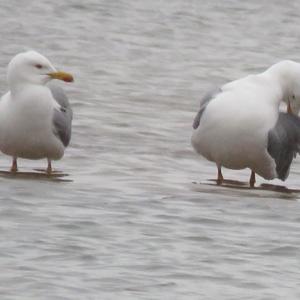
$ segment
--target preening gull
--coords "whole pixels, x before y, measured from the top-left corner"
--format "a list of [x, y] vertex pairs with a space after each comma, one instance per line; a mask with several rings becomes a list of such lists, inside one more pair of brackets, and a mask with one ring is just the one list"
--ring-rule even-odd
[[73, 82], [73, 76], [61, 71], [57, 71], [47, 58], [34, 51], [30, 51], [18, 54], [9, 62], [7, 75], [9, 90], [0, 100], [0, 150], [13, 158], [11, 169], [12, 173], [17, 171], [17, 158], [36, 159], [46, 158], [48, 161], [47, 173], [51, 174], [52, 170], [51, 161], [60, 159], [63, 156], [65, 148], [68, 146], [71, 136], [72, 109], [64, 92], [60, 87], [52, 85], [47, 87], [48, 82], [53, 79], [58, 79], [67, 82]]
[[[260, 74], [248, 76], [228, 83], [208, 93], [201, 102], [199, 111], [194, 119], [192, 139], [192, 144], [197, 153], [209, 160], [216, 163], [218, 170], [217, 183], [221, 184], [223, 180], [221, 168], [240, 169], [248, 168], [251, 170], [250, 183], [251, 188], [255, 183], [255, 173], [269, 180], [276, 178], [284, 180], [288, 177], [291, 163], [296, 154], [300, 151], [300, 120], [297, 115], [300, 109], [300, 64], [292, 61], [281, 61]], [[282, 101], [287, 104], [287, 113], [279, 112], [279, 106]]]

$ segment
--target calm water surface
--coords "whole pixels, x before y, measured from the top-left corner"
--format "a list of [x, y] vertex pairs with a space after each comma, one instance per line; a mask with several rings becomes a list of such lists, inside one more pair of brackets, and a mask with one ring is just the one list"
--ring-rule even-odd
[[[156, 0], [128, 1], [64, 0], [55, 2], [43, 0], [38, 2], [10, 0], [0, 2], [0, 34], [1, 38], [0, 63], [0, 89], [3, 94], [7, 89], [5, 74], [7, 64], [13, 55], [27, 49], [36, 49], [45, 55], [60, 69], [72, 72], [76, 79], [74, 84], [65, 86], [74, 108], [73, 138], [64, 158], [53, 166], [69, 175], [66, 181], [56, 181], [20, 176], [14, 179], [1, 175], [0, 216], [0, 299], [6, 299], [212, 299], [299, 299], [300, 221], [300, 194], [255, 189], [216, 187], [208, 181], [217, 174], [214, 165], [196, 156], [190, 146], [191, 125], [201, 96], [211, 85], [220, 84], [253, 72], [259, 72], [279, 60], [288, 58], [300, 61], [300, 36], [299, 32], [300, 5], [298, 1], [212, 1]], [[300, 167], [297, 159], [285, 184], [290, 188], [300, 188]], [[21, 171], [29, 172], [38, 167], [46, 167], [46, 161], [19, 161]], [[248, 181], [249, 170], [235, 171], [226, 170], [223, 174], [228, 178], [243, 181]], [[0, 170], [8, 170], [11, 159], [1, 154]]]

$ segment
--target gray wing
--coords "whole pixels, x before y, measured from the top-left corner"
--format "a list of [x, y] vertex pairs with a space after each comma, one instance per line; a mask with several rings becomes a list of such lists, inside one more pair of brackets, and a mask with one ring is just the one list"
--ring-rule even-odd
[[60, 107], [56, 109], [54, 109], [53, 120], [53, 130], [55, 135], [61, 140], [65, 147], [67, 147], [70, 141], [71, 137], [71, 129], [73, 114], [70, 104], [66, 95], [63, 90], [63, 89], [58, 86], [54, 85], [49, 85], [49, 87], [54, 98], [58, 103]]
[[214, 88], [214, 89], [205, 94], [205, 95], [200, 102], [200, 108], [195, 118], [194, 117], [193, 128], [196, 129], [199, 127], [201, 118], [203, 113], [205, 110], [208, 104], [218, 93], [222, 92], [221, 88]]
[[274, 128], [268, 132], [268, 151], [271, 156], [275, 161], [276, 165], [276, 171], [279, 179], [284, 180], [288, 177], [290, 168], [293, 158], [299, 153], [300, 147], [300, 118], [294, 115], [287, 113], [280, 113], [276, 124]]

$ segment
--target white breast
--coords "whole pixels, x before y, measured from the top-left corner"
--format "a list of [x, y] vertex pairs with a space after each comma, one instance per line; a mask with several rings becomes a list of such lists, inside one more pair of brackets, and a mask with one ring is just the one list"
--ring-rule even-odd
[[6, 154], [13, 156], [34, 159], [46, 158], [55, 159], [59, 159], [63, 154], [64, 148], [62, 144], [53, 133], [52, 128], [52, 123], [53, 109], [55, 102], [48, 88], [44, 86], [37, 86], [33, 88], [31, 86], [27, 89], [22, 89], [19, 93], [11, 95], [10, 92], [3, 96], [0, 103], [0, 150]]
[[[278, 108], [279, 102], [276, 101], [278, 92], [266, 89], [266, 84], [258, 85], [254, 78], [246, 78], [238, 82], [234, 82], [222, 88], [224, 92], [216, 96], [208, 105], [204, 112], [198, 128], [193, 132], [192, 139], [192, 144], [196, 151], [209, 160], [215, 162], [218, 166], [222, 166], [233, 169], [237, 169], [250, 168], [260, 175], [266, 178], [274, 178], [276, 175], [274, 162], [267, 151], [267, 139], [269, 130], [275, 125], [278, 115]], [[263, 99], [267, 96], [275, 101], [270, 101]], [[253, 90], [257, 93], [248, 92]]]

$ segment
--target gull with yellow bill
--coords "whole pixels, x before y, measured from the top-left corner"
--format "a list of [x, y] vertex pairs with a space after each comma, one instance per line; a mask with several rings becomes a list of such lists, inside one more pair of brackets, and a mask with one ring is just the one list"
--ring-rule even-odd
[[7, 76], [9, 91], [0, 99], [0, 150], [4, 153], [12, 157], [12, 162], [11, 171], [16, 173], [18, 169], [17, 164], [17, 158], [34, 159], [47, 159], [48, 163], [46, 171], [50, 176], [52, 169], [51, 161], [60, 159], [64, 155], [64, 151], [70, 142], [71, 134], [72, 112], [68, 99], [63, 91], [60, 87], [52, 85], [47, 85], [51, 80], [56, 79], [68, 82], [74, 81], [72, 75], [61, 71], [57, 71], [47, 58], [34, 51], [30, 51], [18, 54], [11, 60], [8, 66]]

